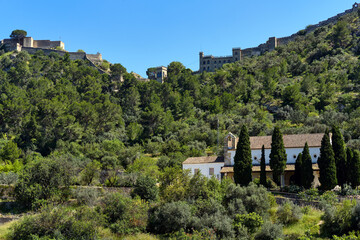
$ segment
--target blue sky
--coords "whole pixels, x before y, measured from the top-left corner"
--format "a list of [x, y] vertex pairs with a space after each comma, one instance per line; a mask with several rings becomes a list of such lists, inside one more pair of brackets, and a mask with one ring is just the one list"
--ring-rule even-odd
[[113, 63], [121, 63], [129, 72], [133, 71], [145, 77], [147, 67], [166, 65], [173, 61], [179, 61], [192, 70], [198, 70], [198, 57], [199, 51], [217, 56], [231, 55], [231, 51], [233, 47], [247, 48], [256, 46], [264, 42], [271, 36], [282, 37], [290, 35], [304, 28], [308, 25], [319, 22], [351, 8], [355, 0], [304, 0], [300, 1], [280, 0], [267, 1], [233, 0], [184, 0], [178, 1], [166, 0], [104, 0], [100, 1], [90, 0], [64, 0], [60, 1], [38, 0], [29, 1], [21, 0], [14, 1], [0, 0], [2, 8], [0, 26], [0, 39], [8, 37], [13, 29], [24, 29], [35, 39], [62, 40], [67, 51], [76, 51], [81, 48], [88, 53], [102, 52], [103, 58]]

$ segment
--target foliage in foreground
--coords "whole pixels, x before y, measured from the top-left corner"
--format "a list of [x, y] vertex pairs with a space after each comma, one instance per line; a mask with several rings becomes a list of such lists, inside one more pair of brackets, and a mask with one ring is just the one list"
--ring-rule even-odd
[[9, 234], [9, 239], [16, 239], [31, 240], [35, 237], [47, 237], [57, 239], [94, 239], [97, 235], [97, 228], [103, 223], [102, 216], [92, 209], [85, 207], [74, 209], [58, 206], [48, 206], [38, 214], [31, 216], [26, 216], [21, 220], [13, 225]]

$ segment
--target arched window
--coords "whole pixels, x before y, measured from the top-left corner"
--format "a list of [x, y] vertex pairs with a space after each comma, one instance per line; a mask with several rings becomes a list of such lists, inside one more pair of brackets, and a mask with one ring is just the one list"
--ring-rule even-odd
[[207, 64], [210, 64], [210, 61], [208, 59]]

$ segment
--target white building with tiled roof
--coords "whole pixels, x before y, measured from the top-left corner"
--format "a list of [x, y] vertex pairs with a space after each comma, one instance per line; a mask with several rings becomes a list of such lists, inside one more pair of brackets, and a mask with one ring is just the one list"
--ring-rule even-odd
[[[183, 169], [189, 169], [193, 175], [198, 171], [200, 171], [204, 175], [208, 177], [214, 176], [219, 179], [222, 177], [233, 177], [233, 168], [236, 149], [239, 138], [230, 132], [224, 139], [224, 157], [222, 158], [215, 156], [189, 158], [183, 162]], [[290, 184], [290, 178], [294, 172], [294, 166], [297, 156], [302, 152], [306, 142], [308, 143], [309, 149], [313, 164], [314, 175], [315, 177], [314, 182], [315, 186], [319, 184], [318, 178], [319, 172], [317, 161], [320, 154], [321, 141], [324, 134], [320, 133], [321, 134], [307, 134], [287, 135], [283, 135], [283, 141], [287, 156], [287, 165], [284, 173], [283, 180], [285, 184]], [[250, 137], [250, 144], [253, 163], [253, 178], [259, 177], [260, 171], [261, 148], [264, 144], [265, 152], [265, 158], [267, 175], [270, 177], [272, 174], [269, 165], [269, 157], [271, 149], [272, 136], [258, 136], [254, 137]]]

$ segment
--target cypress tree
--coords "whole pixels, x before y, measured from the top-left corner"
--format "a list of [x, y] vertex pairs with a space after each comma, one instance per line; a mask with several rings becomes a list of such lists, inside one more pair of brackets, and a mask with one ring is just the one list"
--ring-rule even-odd
[[261, 169], [260, 174], [260, 184], [261, 184], [266, 187], [267, 186], [266, 177], [266, 170], [265, 153], [265, 149], [263, 144], [261, 154], [261, 161], [260, 165]]
[[248, 131], [245, 125], [243, 125], [240, 134], [234, 159], [234, 179], [236, 184], [244, 185], [248, 185], [252, 180], [252, 162], [250, 145], [250, 141]]
[[353, 152], [352, 150], [348, 148], [347, 153], [349, 175], [348, 178], [350, 183], [353, 188], [358, 187], [360, 184], [360, 156], [359, 152], [355, 150]]
[[276, 184], [280, 185], [280, 176], [283, 174], [286, 167], [287, 155], [284, 147], [283, 138], [282, 134], [279, 128], [280, 127], [275, 127], [274, 130], [272, 137], [271, 149], [270, 158], [270, 166], [272, 170], [273, 174], [273, 178]]
[[301, 170], [302, 162], [302, 153], [299, 153], [299, 154], [296, 160], [295, 165], [294, 179], [294, 184], [298, 186], [301, 186], [301, 176], [302, 168]]
[[312, 166], [312, 160], [309, 152], [309, 148], [307, 142], [306, 142], [302, 153], [302, 157], [301, 176], [301, 185], [306, 189], [307, 189], [311, 188], [314, 178]]
[[335, 159], [333, 149], [330, 142], [329, 132], [327, 131], [326, 131], [323, 137], [321, 142], [320, 155], [318, 160], [318, 164], [320, 173], [320, 176], [319, 180], [321, 184], [321, 188], [324, 190], [330, 190], [334, 188], [337, 184], [336, 171]]
[[343, 137], [338, 127], [334, 126], [332, 129], [332, 147], [334, 151], [336, 167], [337, 176], [338, 184], [342, 186], [343, 185], [347, 182], [346, 161], [346, 154], [345, 143], [343, 139]]

